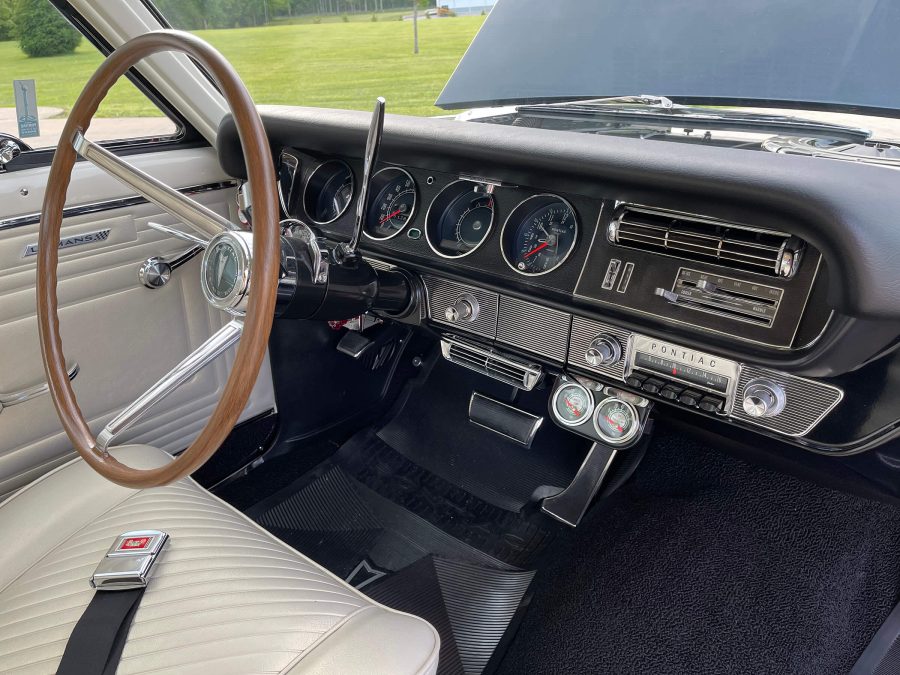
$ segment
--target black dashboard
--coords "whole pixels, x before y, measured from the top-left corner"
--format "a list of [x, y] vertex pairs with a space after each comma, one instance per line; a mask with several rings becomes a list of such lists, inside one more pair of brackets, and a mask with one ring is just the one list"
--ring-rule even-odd
[[[884, 221], [897, 198], [892, 170], [833, 161], [743, 153], [728, 149], [647, 144], [634, 140], [414, 118], [388, 117], [378, 170], [372, 177], [362, 249], [373, 264], [401, 268], [421, 279], [423, 302], [416, 318], [440, 335], [445, 356], [461, 363], [491, 354], [514, 379], [531, 368], [620, 388], [659, 402], [828, 453], [858, 452], [894, 436], [900, 412], [893, 404], [900, 389], [895, 351], [900, 315], [900, 266], [892, 267], [900, 246], [900, 229]], [[283, 207], [289, 216], [307, 222], [333, 242], [348, 239], [354, 226], [367, 117], [364, 113], [287, 108], [263, 115], [280, 173]], [[218, 138], [221, 162], [230, 175], [242, 176], [243, 166], [233, 126], [227, 119]]]

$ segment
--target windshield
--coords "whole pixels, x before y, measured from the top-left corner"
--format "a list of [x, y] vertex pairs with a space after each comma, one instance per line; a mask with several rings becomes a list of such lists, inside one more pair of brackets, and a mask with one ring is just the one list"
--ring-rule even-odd
[[[817, 0], [744, 0], [738, 3], [709, 0], [643, 0], [632, 2], [605, 0], [251, 0], [239, 3], [222, 0], [155, 0], [158, 8], [174, 27], [193, 31], [216, 46], [236, 67], [257, 103], [370, 110], [377, 95], [386, 97], [389, 112], [421, 116], [450, 115], [462, 120], [660, 139], [702, 141], [762, 149], [764, 139], [775, 136], [791, 141], [764, 148], [782, 153], [802, 133], [824, 140], [826, 149], [900, 139], [900, 95], [892, 70], [900, 55], [900, 41], [893, 40], [893, 27], [900, 24], [900, 3], [884, 0]], [[548, 113], [522, 107], [532, 104], [560, 104], [644, 94], [679, 112], [679, 120], [641, 118], [633, 108], [609, 119], [611, 103], [604, 106], [603, 120], [573, 110]], [[835, 125], [831, 128], [732, 119], [723, 124], [709, 126], [683, 118], [701, 105], [719, 112], [741, 110]]]
[[494, 0], [440, 0], [440, 9], [433, 1], [420, 3], [414, 10], [412, 0], [250, 0], [246, 2], [158, 0], [154, 4], [175, 28], [190, 30], [211, 43], [234, 65], [257, 104], [297, 105], [371, 111], [376, 96], [386, 97], [389, 113], [427, 116], [448, 113], [434, 103], [490, 11]]

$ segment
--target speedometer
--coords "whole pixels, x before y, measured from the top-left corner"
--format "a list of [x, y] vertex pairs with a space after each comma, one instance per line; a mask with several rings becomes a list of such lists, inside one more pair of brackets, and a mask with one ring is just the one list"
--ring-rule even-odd
[[415, 181], [409, 173], [402, 169], [391, 167], [381, 170], [372, 176], [370, 184], [371, 198], [364, 227], [364, 233], [372, 239], [381, 240], [389, 239], [400, 233], [414, 216], [417, 202], [417, 193]]
[[484, 184], [461, 180], [450, 184], [441, 191], [432, 202], [426, 217], [425, 228], [426, 240], [433, 251], [442, 257], [449, 258], [459, 258], [474, 252], [486, 239], [491, 230], [494, 214], [494, 198]]
[[567, 259], [574, 249], [578, 234], [578, 222], [574, 209], [567, 201], [554, 195], [536, 195], [521, 202], [510, 214], [505, 223], [501, 237], [501, 248], [504, 259], [511, 268], [522, 275], [535, 276], [545, 274], [558, 268]]

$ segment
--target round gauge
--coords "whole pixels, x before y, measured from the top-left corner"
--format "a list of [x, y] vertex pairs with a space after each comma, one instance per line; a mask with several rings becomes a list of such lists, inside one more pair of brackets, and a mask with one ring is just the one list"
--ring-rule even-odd
[[468, 255], [476, 250], [486, 239], [492, 227], [494, 212], [494, 200], [483, 184], [462, 180], [450, 184], [439, 193], [432, 202], [426, 216], [425, 228], [426, 240], [433, 251], [440, 256], [447, 258], [456, 258]]
[[562, 424], [568, 426], [578, 426], [590, 418], [594, 405], [592, 393], [578, 383], [568, 383], [557, 390], [553, 398], [552, 409], [557, 420]]
[[638, 413], [633, 405], [616, 397], [609, 397], [597, 405], [593, 417], [594, 427], [599, 436], [606, 442], [612, 445], [622, 445], [633, 439], [640, 429]]
[[390, 167], [382, 170], [373, 175], [370, 184], [370, 198], [364, 230], [365, 234], [373, 239], [380, 240], [390, 239], [400, 233], [413, 217], [417, 202], [417, 193], [415, 181], [409, 173], [402, 169]]
[[570, 204], [561, 198], [553, 195], [536, 195], [521, 202], [510, 214], [505, 223], [501, 237], [501, 248], [504, 259], [511, 268], [523, 275], [534, 276], [545, 274], [558, 268], [568, 257], [574, 249], [578, 234], [577, 216]]
[[318, 166], [310, 175], [307, 181], [303, 197], [304, 208], [311, 220], [318, 224], [327, 224], [335, 220], [345, 213], [349, 206], [354, 192], [354, 179], [351, 169], [345, 162], [338, 160], [329, 160]]

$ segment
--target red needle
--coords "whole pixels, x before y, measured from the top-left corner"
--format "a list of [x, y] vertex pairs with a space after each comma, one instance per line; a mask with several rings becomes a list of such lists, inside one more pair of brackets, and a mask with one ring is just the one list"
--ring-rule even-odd
[[544, 242], [524, 255], [524, 258], [527, 258], [533, 255], [548, 246], [549, 244], [548, 242]]
[[624, 432], [624, 428], [618, 424], [608, 416], [605, 416], [607, 421], [617, 430], [621, 433]]
[[383, 224], [385, 221], [389, 220], [398, 215], [402, 213], [402, 209], [397, 209], [397, 210], [386, 216], [380, 219], [379, 224]]
[[566, 405], [575, 416], [580, 416], [581, 412], [567, 399], [564, 399], [564, 402]]

